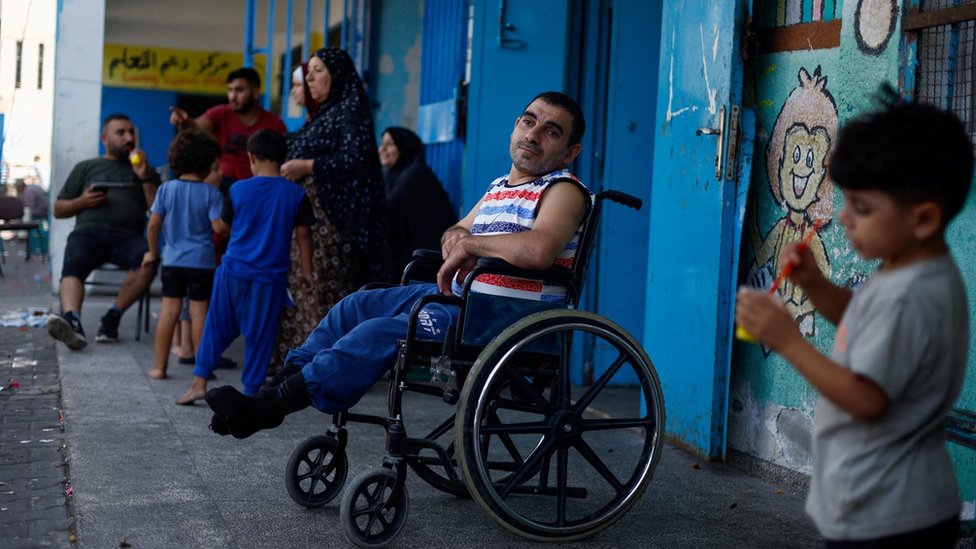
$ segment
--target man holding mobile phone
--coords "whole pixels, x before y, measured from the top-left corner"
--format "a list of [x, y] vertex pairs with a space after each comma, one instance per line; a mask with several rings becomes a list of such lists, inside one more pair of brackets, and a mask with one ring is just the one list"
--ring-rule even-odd
[[54, 204], [54, 217], [59, 219], [76, 217], [76, 225], [67, 240], [59, 290], [61, 313], [51, 315], [48, 320], [48, 332], [73, 350], [84, 348], [88, 344], [81, 322], [81, 308], [84, 295], [84, 281], [94, 269], [105, 263], [111, 263], [129, 271], [112, 307], [103, 317], [95, 339], [99, 342], [118, 342], [118, 324], [123, 312], [141, 296], [155, 275], [155, 266], [142, 267], [142, 258], [148, 248], [145, 236], [146, 215], [154, 200], [160, 182], [157, 174], [149, 165], [145, 152], [136, 147], [135, 130], [129, 117], [124, 114], [111, 114], [104, 120], [100, 137], [105, 149], [103, 156], [79, 162], [71, 171]]

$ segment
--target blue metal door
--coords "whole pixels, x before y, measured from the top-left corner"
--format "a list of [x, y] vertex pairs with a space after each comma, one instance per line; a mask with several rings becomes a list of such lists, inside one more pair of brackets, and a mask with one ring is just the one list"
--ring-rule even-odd
[[473, 0], [474, 10], [466, 141], [461, 207], [464, 214], [480, 199], [488, 184], [497, 176], [508, 173], [511, 163], [508, 150], [508, 142], [516, 118], [536, 93], [548, 90], [567, 91], [567, 46], [569, 39], [569, 0], [539, 0], [531, 2], [504, 0]]
[[463, 148], [464, 86], [465, 59], [467, 40], [467, 0], [424, 0], [420, 97], [418, 112], [418, 134], [426, 145], [426, 155], [428, 164], [444, 185], [453, 204], [458, 207], [461, 201], [461, 164]]
[[725, 451], [731, 328], [730, 314], [734, 291], [734, 249], [736, 188], [739, 172], [736, 157], [740, 143], [742, 77], [739, 41], [750, 8], [748, 0], [701, 2], [697, 0], [665, 0], [661, 37], [661, 77], [658, 87], [650, 220], [645, 331], [645, 345], [660, 375], [667, 406], [667, 433], [692, 450], [710, 458], [723, 458]]

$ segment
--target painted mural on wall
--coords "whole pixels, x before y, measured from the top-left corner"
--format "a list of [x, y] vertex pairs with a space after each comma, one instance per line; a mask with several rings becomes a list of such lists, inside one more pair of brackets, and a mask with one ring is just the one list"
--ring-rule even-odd
[[896, 0], [859, 0], [855, 12], [855, 37], [860, 50], [869, 55], [879, 55], [885, 50], [894, 31], [898, 13]]
[[[786, 99], [773, 125], [766, 151], [766, 165], [769, 188], [777, 204], [785, 212], [764, 235], [755, 216], [749, 224], [756, 261], [748, 276], [755, 286], [768, 287], [773, 281], [782, 249], [788, 244], [801, 241], [816, 225], [817, 233], [812, 235], [809, 245], [822, 271], [829, 276], [830, 265], [820, 233], [829, 223], [833, 213], [834, 194], [833, 185], [825, 181], [826, 161], [837, 131], [838, 119], [836, 104], [827, 87], [827, 78], [818, 66], [811, 75], [806, 68], [800, 68], [797, 76], [799, 82]], [[812, 336], [815, 330], [814, 307], [800, 288], [787, 280], [780, 285], [779, 292], [788, 310], [792, 313], [804, 335]]]

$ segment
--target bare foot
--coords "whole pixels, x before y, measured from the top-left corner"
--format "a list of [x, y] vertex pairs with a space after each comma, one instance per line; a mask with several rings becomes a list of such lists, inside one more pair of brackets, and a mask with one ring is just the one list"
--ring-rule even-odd
[[148, 375], [151, 378], [159, 380], [165, 379], [167, 378], [167, 374], [165, 369], [155, 368], [149, 372]]
[[206, 390], [199, 390], [192, 387], [186, 391], [183, 396], [176, 400], [176, 405], [193, 405], [196, 401], [204, 399], [205, 394]]

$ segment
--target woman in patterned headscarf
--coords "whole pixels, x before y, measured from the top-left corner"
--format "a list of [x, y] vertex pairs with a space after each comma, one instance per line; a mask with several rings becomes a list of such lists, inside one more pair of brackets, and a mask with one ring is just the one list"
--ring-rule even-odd
[[281, 168], [282, 176], [302, 184], [311, 200], [318, 220], [313, 227], [313, 285], [306, 285], [298, 272], [289, 273], [289, 286], [295, 305], [283, 313], [271, 368], [278, 369], [289, 349], [300, 346], [329, 309], [343, 297], [367, 282], [383, 277], [381, 260], [386, 247], [383, 220], [385, 201], [382, 173], [375, 146], [374, 127], [365, 90], [351, 59], [345, 51], [334, 48], [322, 48], [309, 59], [306, 79], [311, 98], [319, 105], [304, 126], [287, 137], [289, 159]]

